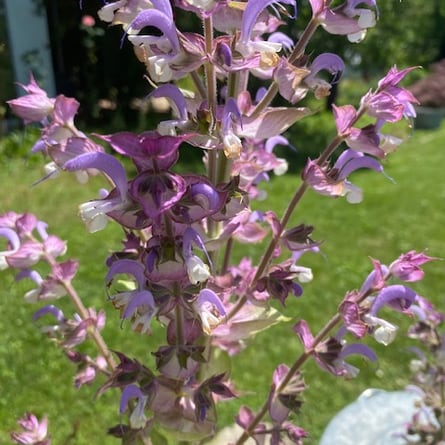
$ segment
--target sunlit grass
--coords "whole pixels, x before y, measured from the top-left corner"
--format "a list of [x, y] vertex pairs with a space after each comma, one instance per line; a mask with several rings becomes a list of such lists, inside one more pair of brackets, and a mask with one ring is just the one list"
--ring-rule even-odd
[[[385, 161], [385, 171], [394, 181], [374, 172], [357, 173], [350, 179], [365, 190], [364, 202], [356, 207], [342, 199], [332, 200], [309, 192], [304, 198], [293, 219], [294, 224], [304, 223], [316, 226], [313, 237], [323, 241], [321, 255], [307, 254], [300, 263], [312, 267], [315, 277], [314, 282], [304, 286], [304, 296], [289, 302], [285, 311], [292, 321], [258, 335], [253, 344], [234, 359], [233, 378], [238, 384], [240, 399], [222, 404], [220, 418], [222, 424], [232, 420], [237, 405], [248, 404], [255, 408], [265, 397], [273, 370], [278, 363], [291, 363], [302, 349], [291, 328], [297, 319], [306, 318], [314, 331], [320, 328], [334, 312], [346, 291], [360, 286], [370, 267], [370, 256], [388, 264], [401, 253], [410, 249], [425, 250], [432, 256], [443, 257], [445, 250], [445, 182], [443, 174], [445, 127], [435, 132], [417, 132], [400, 150]], [[0, 402], [0, 443], [8, 443], [7, 432], [15, 428], [15, 420], [28, 410], [40, 415], [47, 414], [50, 418], [50, 427], [55, 443], [91, 444], [91, 438], [100, 438], [100, 444], [115, 444], [117, 439], [105, 438], [104, 430], [119, 422], [117, 407], [119, 393], [111, 391], [94, 401], [97, 385], [75, 390], [71, 382], [75, 369], [50, 342], [40, 334], [31, 321], [35, 307], [23, 304], [24, 282], [15, 283], [11, 273], [2, 272], [0, 280], [2, 284], [0, 330], [0, 381], [3, 387]], [[157, 345], [156, 338], [138, 336], [125, 325], [121, 329], [118, 317], [107, 302], [104, 288], [105, 258], [110, 251], [119, 249], [120, 229], [110, 224], [104, 232], [88, 235], [76, 214], [78, 204], [94, 197], [103, 183], [97, 177], [87, 186], [81, 186], [69, 175], [32, 186], [42, 175], [35, 163], [18, 159], [4, 163], [0, 172], [0, 213], [11, 209], [19, 212], [30, 211], [49, 223], [51, 231], [68, 241], [69, 255], [81, 260], [81, 268], [74, 283], [88, 306], [105, 307], [109, 321], [103, 334], [112, 349], [120, 349], [136, 356], [142, 361], [152, 360], [150, 353]], [[378, 347], [379, 364], [355, 362], [363, 371], [356, 380], [344, 382], [324, 373], [311, 364], [303, 371], [308, 389], [305, 394], [306, 404], [298, 421], [312, 432], [315, 444], [331, 415], [357, 396], [366, 386], [397, 390], [407, 382], [408, 344], [401, 335], [389, 348]], [[260, 205], [263, 210], [271, 206], [280, 214], [299, 183], [299, 175], [295, 173], [274, 179], [264, 186], [270, 199]], [[423, 283], [415, 283], [415, 290], [443, 307], [443, 262], [426, 265], [427, 276]], [[247, 253], [259, 255], [258, 248], [249, 246], [234, 252], [238, 258]], [[61, 306], [69, 313], [68, 301], [60, 301]], [[401, 321], [401, 334], [407, 325], [406, 320]], [[73, 433], [76, 438], [66, 442]]]

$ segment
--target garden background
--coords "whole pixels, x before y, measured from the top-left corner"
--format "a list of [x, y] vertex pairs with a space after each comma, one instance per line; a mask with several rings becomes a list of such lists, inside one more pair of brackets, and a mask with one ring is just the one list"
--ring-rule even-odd
[[[324, 240], [321, 255], [304, 255], [302, 263], [313, 268], [314, 282], [306, 285], [303, 297], [288, 303], [289, 322], [258, 335], [253, 346], [236, 357], [232, 371], [245, 404], [258, 405], [266, 393], [270, 376], [277, 364], [291, 361], [301, 347], [291, 328], [301, 313], [315, 327], [320, 327], [334, 311], [346, 291], [359, 286], [371, 267], [369, 256], [388, 264], [403, 251], [427, 249], [430, 256], [444, 257], [445, 247], [445, 183], [443, 177], [445, 126], [433, 131], [414, 128], [407, 125], [396, 130], [407, 141], [384, 164], [385, 172], [394, 182], [374, 172], [356, 173], [353, 180], [365, 191], [364, 202], [357, 206], [308, 193], [294, 220], [315, 225], [314, 239]], [[0, 443], [8, 443], [8, 431], [15, 429], [15, 421], [26, 411], [49, 416], [51, 434], [57, 444], [86, 444], [98, 436], [102, 444], [117, 443], [111, 438], [102, 439], [107, 427], [118, 423], [117, 402], [120, 394], [111, 391], [94, 401], [97, 384], [77, 390], [72, 386], [73, 366], [49, 340], [43, 337], [31, 320], [35, 307], [23, 304], [23, 294], [29, 288], [25, 282], [15, 283], [13, 273], [1, 274], [0, 321]], [[119, 245], [121, 234], [111, 223], [103, 232], [89, 235], [76, 215], [78, 204], [90, 199], [92, 192], [103, 186], [99, 178], [82, 187], [69, 175], [34, 185], [43, 175], [42, 160], [28, 153], [37, 131], [19, 129], [0, 140], [0, 211], [34, 212], [41, 219], [49, 222], [51, 231], [68, 241], [68, 255], [81, 261], [80, 271], [74, 283], [89, 306], [105, 307], [109, 321], [103, 335], [112, 349], [120, 349], [149, 364], [154, 361], [149, 352], [162, 336], [141, 337], [119, 323], [118, 316], [106, 301], [104, 281], [106, 253]], [[143, 78], [143, 68], [136, 61], [127, 42], [120, 51], [120, 30], [103, 27], [97, 20], [98, 29], [81, 25], [84, 14], [93, 16], [101, 2], [84, 1], [84, 9], [79, 11], [77, 2], [40, 1], [48, 13], [58, 93], [75, 96], [82, 102], [78, 126], [101, 132], [151, 129], [158, 118], [143, 100], [150, 88]], [[352, 47], [342, 39], [320, 33], [312, 45], [314, 53], [329, 51], [341, 53], [348, 66], [346, 75], [337, 87], [336, 104], [355, 103], [394, 62], [400, 68], [410, 65], [428, 65], [445, 57], [445, 8], [441, 1], [405, 0], [401, 2], [380, 2], [380, 23], [362, 44]], [[362, 371], [355, 381], [341, 381], [313, 366], [304, 369], [309, 384], [300, 424], [311, 431], [314, 444], [332, 415], [359, 395], [364, 388], [401, 389], [409, 380], [410, 342], [402, 337], [408, 323], [400, 318], [400, 334], [389, 348], [373, 345], [380, 359], [377, 365], [356, 361]], [[282, 152], [294, 164], [286, 176], [273, 178], [265, 187], [279, 215], [299, 181], [299, 168], [310, 155], [315, 155], [335, 130], [325, 104], [312, 103], [320, 112], [296, 125], [287, 133], [297, 152]], [[414, 287], [444, 310], [443, 262], [426, 265], [426, 279]], [[240, 400], [233, 400], [221, 406], [221, 424], [228, 424]], [[184, 163], [193, 167], [200, 153], [185, 156]], [[260, 253], [261, 246], [252, 246], [237, 255]], [[408, 80], [426, 76], [429, 69], [422, 69]], [[295, 38], [299, 21], [287, 29]], [[61, 300], [61, 307], [69, 312], [69, 302]]]

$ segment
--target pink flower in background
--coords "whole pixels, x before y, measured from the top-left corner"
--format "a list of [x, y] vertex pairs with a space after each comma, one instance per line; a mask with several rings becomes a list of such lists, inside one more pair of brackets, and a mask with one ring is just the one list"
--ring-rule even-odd
[[86, 27], [91, 27], [95, 26], [95, 19], [90, 15], [83, 15], [81, 21], [82, 25]]

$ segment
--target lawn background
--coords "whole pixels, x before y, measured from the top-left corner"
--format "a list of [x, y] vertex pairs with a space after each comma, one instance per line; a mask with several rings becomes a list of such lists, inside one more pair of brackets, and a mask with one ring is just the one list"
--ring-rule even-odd
[[[401, 253], [411, 249], [425, 250], [432, 256], [445, 257], [445, 230], [443, 222], [445, 205], [444, 153], [445, 129], [443, 125], [439, 131], [430, 132], [417, 130], [403, 146], [384, 162], [385, 171], [395, 182], [375, 172], [365, 172], [352, 175], [351, 180], [365, 190], [364, 202], [357, 206], [348, 204], [344, 199], [334, 200], [308, 192], [292, 221], [315, 225], [314, 239], [323, 240], [322, 255], [308, 254], [302, 258], [301, 264], [312, 266], [315, 278], [313, 283], [305, 285], [303, 298], [288, 302], [287, 313], [293, 320], [257, 336], [253, 347], [247, 349], [234, 359], [232, 372], [242, 398], [221, 405], [220, 424], [227, 424], [241, 403], [255, 407], [265, 396], [274, 367], [280, 363], [290, 363], [302, 349], [291, 327], [301, 317], [307, 319], [315, 331], [331, 316], [346, 291], [360, 286], [370, 267], [369, 256], [388, 264]], [[51, 343], [39, 333], [31, 320], [35, 307], [23, 303], [23, 293], [29, 289], [26, 282], [14, 283], [13, 274], [3, 271], [0, 278], [2, 284], [0, 330], [0, 443], [9, 443], [8, 432], [16, 428], [15, 420], [28, 410], [40, 415], [47, 414], [50, 419], [50, 430], [56, 444], [91, 444], [91, 438], [99, 437], [98, 444], [117, 444], [116, 439], [103, 437], [104, 430], [120, 421], [117, 413], [118, 393], [111, 391], [96, 401], [92, 400], [98, 384], [77, 390], [72, 387], [73, 367]], [[81, 266], [75, 284], [87, 305], [106, 308], [109, 322], [103, 334], [111, 348], [131, 352], [141, 360], [152, 364], [150, 352], [160, 336], [141, 337], [130, 331], [125, 324], [121, 330], [117, 315], [106, 301], [103, 278], [105, 273], [104, 260], [108, 252], [119, 248], [120, 231], [111, 224], [104, 231], [90, 235], [76, 216], [78, 204], [95, 197], [102, 182], [96, 177], [88, 186], [80, 186], [70, 174], [32, 186], [42, 175], [40, 165], [31, 158], [17, 159], [2, 160], [0, 174], [0, 210], [31, 211], [50, 224], [50, 231], [69, 241], [68, 257], [80, 258]], [[375, 346], [381, 361], [377, 364], [369, 364], [360, 360], [354, 363], [363, 369], [357, 380], [345, 382], [334, 378], [311, 365], [306, 367], [304, 373], [308, 389], [299, 423], [311, 431], [315, 444], [332, 414], [354, 399], [366, 388], [401, 389], [407, 382], [409, 353], [407, 349], [411, 343], [399, 335], [394, 344], [387, 348]], [[445, 311], [443, 287], [444, 263], [439, 261], [425, 266], [428, 274], [423, 282], [414, 284], [415, 291], [430, 298]], [[298, 172], [272, 179], [265, 187], [276, 212], [280, 214], [299, 182]], [[257, 254], [256, 246], [244, 246], [237, 254]], [[388, 313], [390, 319], [401, 321], [401, 335], [407, 326], [406, 320]], [[60, 300], [60, 305], [69, 314], [69, 301]], [[268, 206], [267, 201], [259, 206], [265, 210]]]

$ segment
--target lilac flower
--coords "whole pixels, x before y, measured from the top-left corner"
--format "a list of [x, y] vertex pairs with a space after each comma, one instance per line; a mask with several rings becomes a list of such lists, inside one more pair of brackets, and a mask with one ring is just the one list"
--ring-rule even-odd
[[38, 86], [32, 74], [31, 73], [29, 84], [25, 85], [19, 84], [25, 90], [27, 94], [19, 98], [7, 101], [7, 102], [14, 114], [15, 114], [24, 120], [25, 124], [33, 122], [42, 122], [53, 112], [55, 100], [48, 98], [47, 93]]
[[114, 25], [117, 24], [122, 24], [126, 28], [140, 12], [146, 9], [152, 8], [152, 0], [120, 0], [108, 3], [107, 3], [97, 12], [100, 19], [106, 22], [109, 22]]
[[196, 303], [196, 309], [201, 321], [203, 331], [208, 335], [212, 335], [212, 331], [224, 320], [226, 313], [224, 306], [218, 296], [211, 289], [202, 289], [199, 294]]
[[268, 402], [269, 406], [269, 414], [275, 425], [280, 425], [288, 418], [290, 411], [298, 412], [302, 404], [300, 397], [301, 393], [305, 390], [305, 385], [302, 377], [300, 373], [296, 373], [290, 380], [288, 384], [279, 392], [277, 391], [282, 381], [291, 369], [287, 366], [281, 363], [274, 371], [272, 379], [272, 385]]
[[156, 313], [154, 298], [150, 291], [147, 290], [145, 286], [146, 280], [144, 267], [140, 262], [129, 259], [120, 259], [112, 263], [106, 277], [107, 287], [110, 287], [113, 280], [116, 275], [121, 274], [131, 275], [134, 279], [135, 283], [131, 282], [127, 283], [128, 290], [118, 292], [110, 296], [111, 301], [115, 307], [121, 310], [121, 315], [123, 319], [132, 318], [133, 320], [132, 329], [145, 333], [150, 332], [150, 327], [151, 319]]
[[361, 4], [376, 8], [376, 0], [347, 0], [338, 6], [333, 8], [329, 8], [328, 3], [323, 0], [310, 0], [313, 15], [328, 33], [348, 36], [348, 40], [355, 43], [361, 41], [365, 37], [367, 29], [375, 26], [376, 20], [374, 10], [367, 8], [358, 8], [357, 6]]
[[26, 413], [18, 422], [19, 426], [22, 428], [23, 432], [15, 432], [11, 433], [11, 438], [15, 443], [25, 445], [50, 445], [51, 439], [47, 435], [47, 431], [48, 421], [47, 417], [43, 417], [39, 422], [38, 418], [35, 415], [30, 413]]
[[243, 15], [240, 38], [237, 44], [237, 50], [246, 56], [248, 56], [257, 51], [264, 53], [272, 53], [279, 52], [282, 48], [281, 44], [271, 41], [264, 41], [251, 39], [255, 24], [262, 11], [270, 5], [274, 3], [287, 5], [291, 5], [294, 10], [294, 18], [296, 15], [296, 2], [293, 0], [265, 0], [250, 0], [247, 4]]
[[9, 267], [7, 260], [7, 256], [15, 254], [19, 250], [20, 246], [20, 239], [15, 230], [11, 228], [5, 227], [0, 227], [0, 237], [6, 238], [8, 243], [8, 249], [4, 251], [0, 251], [0, 270], [3, 270]]
[[38, 301], [45, 300], [50, 300], [57, 299], [61, 297], [66, 295], [66, 290], [64, 286], [56, 280], [49, 278], [44, 280], [41, 276], [37, 271], [33, 270], [24, 269], [17, 275], [16, 279], [19, 280], [23, 278], [27, 277], [34, 281], [38, 287], [27, 292], [24, 297], [25, 301], [30, 303], [34, 303]]
[[362, 198], [362, 191], [356, 186], [352, 184], [347, 180], [347, 176], [354, 171], [361, 168], [369, 168], [379, 172], [383, 172], [383, 168], [379, 162], [373, 158], [366, 156], [351, 149], [347, 149], [341, 154], [332, 168], [319, 166], [316, 162], [309, 160], [303, 172], [303, 178], [308, 184], [312, 188], [320, 194], [335, 197], [346, 196], [347, 201], [353, 204], [361, 202]]
[[[188, 73], [199, 68], [205, 59], [203, 50], [204, 46], [201, 36], [188, 34], [181, 42], [174, 22], [172, 10], [169, 2], [156, 2], [156, 9], [147, 9], [140, 12], [127, 29], [128, 38], [135, 47], [140, 59], [145, 62], [151, 79], [155, 82], [166, 82], [183, 77]], [[155, 27], [163, 34], [161, 36], [136, 34], [146, 27]]]
[[413, 104], [418, 104], [417, 99], [407, 90], [398, 86], [398, 83], [410, 72], [416, 68], [412, 67], [399, 71], [394, 66], [383, 79], [379, 80], [378, 88], [376, 92], [369, 91], [361, 100], [361, 105], [365, 107], [367, 114], [381, 120], [388, 122], [396, 122], [405, 117], [415, 117], [415, 112]]
[[351, 354], [359, 354], [373, 361], [377, 358], [374, 352], [364, 344], [342, 344], [336, 337], [330, 337], [314, 346], [314, 338], [310, 331], [308, 324], [305, 320], [300, 320], [293, 328], [299, 337], [303, 344], [306, 352], [312, 351], [316, 363], [323, 369], [337, 376], [343, 376], [348, 378], [355, 377], [358, 373], [358, 369], [349, 364], [344, 359]]
[[196, 245], [207, 254], [204, 243], [198, 233], [191, 228], [187, 228], [183, 235], [183, 254], [189, 279], [192, 284], [196, 284], [204, 282], [210, 277], [210, 269], [208, 265], [204, 263], [201, 259], [192, 253], [192, 244]]
[[242, 149], [242, 144], [240, 138], [233, 132], [233, 121], [238, 121], [242, 129], [242, 121], [241, 114], [235, 100], [232, 98], [228, 98], [225, 104], [222, 115], [221, 126], [221, 134], [223, 142], [225, 156], [230, 159], [239, 159]]
[[402, 255], [396, 260], [390, 264], [389, 268], [389, 272], [394, 276], [403, 281], [411, 282], [416, 281], [422, 280], [424, 276], [424, 271], [420, 267], [421, 265], [433, 260], [435, 260], [435, 258], [426, 255], [412, 250], [407, 253]]
[[187, 124], [188, 118], [187, 104], [184, 96], [176, 85], [170, 84], [162, 84], [155, 89], [147, 98], [155, 98], [164, 97], [168, 99], [172, 106], [173, 111], [177, 118], [172, 120], [163, 121], [159, 124], [157, 129], [160, 134], [174, 136], [176, 135], [176, 127], [181, 127]]
[[380, 136], [375, 125], [369, 125], [361, 129], [353, 127], [353, 125], [357, 118], [357, 114], [355, 109], [353, 106], [349, 105], [338, 107], [334, 105], [333, 110], [338, 135], [344, 137], [347, 145], [351, 148], [357, 151], [370, 154], [377, 157], [381, 158], [385, 156], [385, 151], [380, 146]]
[[317, 76], [320, 71], [327, 71], [334, 76], [333, 81], [337, 81], [345, 67], [344, 63], [340, 57], [331, 53], [323, 53], [315, 58], [310, 66], [298, 67], [291, 64], [285, 59], [281, 60], [274, 72], [274, 79], [278, 82], [280, 94], [291, 103], [296, 103], [304, 98], [309, 90], [313, 91], [316, 98], [320, 99], [329, 95], [331, 88], [331, 83]]
[[51, 304], [38, 309], [33, 316], [34, 321], [38, 320], [46, 315], [50, 315], [57, 320], [55, 325], [44, 326], [40, 329], [51, 337], [59, 338], [61, 346], [67, 349], [71, 349], [85, 341], [88, 334], [88, 330], [93, 327], [101, 331], [105, 325], [105, 312], [101, 310], [98, 312], [91, 308], [87, 310], [88, 314], [87, 318], [83, 319], [76, 313], [72, 319], [67, 319], [61, 310]]
[[83, 154], [65, 163], [64, 168], [69, 171], [83, 170], [89, 168], [95, 168], [104, 172], [114, 183], [119, 196], [114, 196], [111, 192], [106, 199], [91, 201], [83, 204], [79, 207], [79, 211], [81, 218], [85, 223], [90, 232], [94, 232], [103, 229], [107, 222], [107, 214], [114, 211], [119, 211], [128, 207], [129, 203], [127, 180], [124, 168], [117, 159], [105, 153], [97, 152]]
[[125, 387], [122, 393], [121, 398], [119, 411], [121, 415], [127, 410], [130, 399], [135, 398], [137, 399], [137, 404], [132, 410], [129, 421], [130, 421], [130, 426], [135, 429], [139, 429], [144, 428], [147, 422], [147, 418], [145, 414], [145, 410], [147, 402], [149, 397], [142, 392], [140, 388], [133, 384], [130, 384]]

